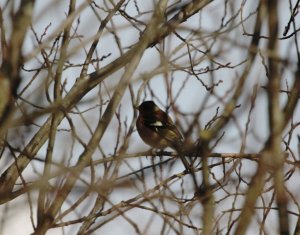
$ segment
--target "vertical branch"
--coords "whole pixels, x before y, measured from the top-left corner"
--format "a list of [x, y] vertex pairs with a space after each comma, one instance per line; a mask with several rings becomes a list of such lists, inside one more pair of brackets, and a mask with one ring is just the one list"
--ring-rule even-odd
[[[54, 80], [54, 102], [60, 102], [61, 98], [61, 79], [64, 66], [65, 62], [67, 58], [67, 51], [70, 40], [70, 36], [71, 22], [65, 28], [63, 33], [62, 44], [60, 50], [60, 57], [58, 63], [57, 69]], [[45, 160], [43, 176], [46, 178], [48, 177], [51, 171], [52, 157], [53, 151], [55, 144], [56, 135], [57, 127], [60, 122], [59, 118], [57, 115], [59, 111], [52, 113], [52, 118], [51, 122], [49, 135], [49, 139], [46, 156]], [[46, 200], [47, 190], [46, 184], [42, 183], [39, 192], [38, 200], [37, 217], [37, 224], [42, 224], [45, 217], [46, 210], [45, 206]], [[70, 0], [69, 10], [68, 15], [69, 17], [75, 10], [76, 0]]]
[[269, 37], [268, 50], [270, 54], [268, 59], [269, 69], [269, 81], [267, 86], [269, 106], [269, 121], [270, 131], [269, 146], [271, 154], [268, 157], [267, 162], [270, 162], [274, 172], [274, 182], [276, 194], [276, 200], [279, 211], [279, 218], [278, 216], [280, 231], [280, 235], [289, 234], [288, 216], [287, 207], [287, 199], [285, 191], [283, 166], [284, 162], [284, 156], [280, 147], [281, 141], [281, 135], [285, 124], [284, 121], [284, 116], [280, 106], [280, 95], [279, 91], [281, 86], [281, 79], [279, 71], [278, 50], [278, 13], [277, 15], [278, 7], [278, 1], [269, 0], [267, 1], [268, 17]]
[[[2, 63], [0, 71], [1, 75], [5, 78], [5, 83], [10, 85], [4, 87], [4, 93], [9, 93], [6, 97], [8, 99], [6, 103], [2, 101], [5, 105], [5, 110], [0, 110], [2, 112], [0, 115], [0, 130], [2, 129], [2, 125], [5, 121], [10, 116], [13, 109], [13, 98], [17, 96], [17, 89], [21, 80], [20, 72], [23, 62], [23, 55], [22, 51], [25, 37], [28, 29], [31, 23], [34, 4], [36, 0], [26, 0], [21, 1], [20, 6], [18, 10], [14, 16], [13, 25], [11, 36], [9, 43], [6, 43], [5, 32], [5, 28], [3, 24], [2, 13], [2, 9], [0, 14], [1, 20], [0, 26], [1, 30], [1, 39], [2, 59]], [[4, 130], [0, 135], [0, 140], [7, 129], [3, 128]]]
[[204, 199], [202, 200], [201, 201], [203, 208], [202, 220], [203, 226], [203, 233], [206, 235], [212, 234], [215, 217], [214, 214], [214, 204], [215, 202], [213, 193], [212, 188], [209, 181], [209, 174], [210, 176], [208, 161], [209, 151], [208, 147], [208, 143], [204, 142], [199, 152], [200, 156], [202, 156], [202, 167], [203, 189]]
[[23, 58], [22, 51], [25, 35], [26, 37], [27, 30], [30, 25], [35, 1], [33, 0], [26, 0], [22, 1], [13, 21], [13, 33], [12, 31], [9, 47], [9, 58], [3, 62], [2, 68], [8, 73], [12, 83], [12, 89], [15, 96], [18, 85], [20, 81], [20, 74], [19, 74], [22, 63], [23, 63], [22, 58]]

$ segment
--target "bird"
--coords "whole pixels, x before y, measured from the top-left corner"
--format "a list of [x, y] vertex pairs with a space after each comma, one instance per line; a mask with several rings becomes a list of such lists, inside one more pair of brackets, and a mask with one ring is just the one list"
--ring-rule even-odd
[[189, 170], [190, 166], [185, 157], [181, 155], [181, 150], [184, 144], [184, 140], [183, 136], [167, 113], [160, 109], [153, 101], [149, 100], [150, 101], [145, 101], [136, 108], [139, 110], [139, 115], [137, 119], [136, 124], [137, 130], [141, 138], [145, 143], [153, 148], [162, 149], [169, 147], [177, 151], [186, 169]]

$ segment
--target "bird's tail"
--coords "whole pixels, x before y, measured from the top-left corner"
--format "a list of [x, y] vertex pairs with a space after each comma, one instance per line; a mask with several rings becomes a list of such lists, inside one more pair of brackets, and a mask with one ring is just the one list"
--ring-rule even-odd
[[182, 141], [175, 144], [174, 148], [178, 154], [183, 164], [187, 171], [191, 171], [191, 167], [192, 167], [190, 162], [188, 159], [192, 156], [194, 155], [196, 147], [195, 148], [195, 144], [189, 141]]

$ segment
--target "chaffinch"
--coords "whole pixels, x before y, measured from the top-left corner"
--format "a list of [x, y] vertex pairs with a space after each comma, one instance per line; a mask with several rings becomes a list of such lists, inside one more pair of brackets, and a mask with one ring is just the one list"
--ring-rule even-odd
[[138, 107], [139, 115], [136, 124], [138, 133], [144, 142], [154, 148], [162, 149], [168, 147], [175, 149], [179, 147], [183, 142], [183, 138], [181, 134], [177, 128], [174, 124], [171, 118], [163, 111], [152, 101], [145, 101]]
[[[183, 137], [182, 135], [166, 112], [162, 111], [153, 101], [144, 101], [139, 107], [138, 105], [139, 115], [136, 124], [137, 130], [140, 136], [144, 142], [154, 148], [162, 149], [167, 147], [171, 147], [175, 150], [181, 155], [180, 151], [183, 146]], [[189, 165], [184, 157], [180, 156], [186, 168], [189, 169]]]

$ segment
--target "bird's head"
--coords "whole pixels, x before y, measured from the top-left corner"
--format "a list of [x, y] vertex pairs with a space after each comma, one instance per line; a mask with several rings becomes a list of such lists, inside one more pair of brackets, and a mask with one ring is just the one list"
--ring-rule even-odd
[[144, 101], [143, 103], [138, 106], [138, 108], [139, 112], [143, 115], [150, 115], [158, 111], [160, 111], [160, 108], [152, 101]]

